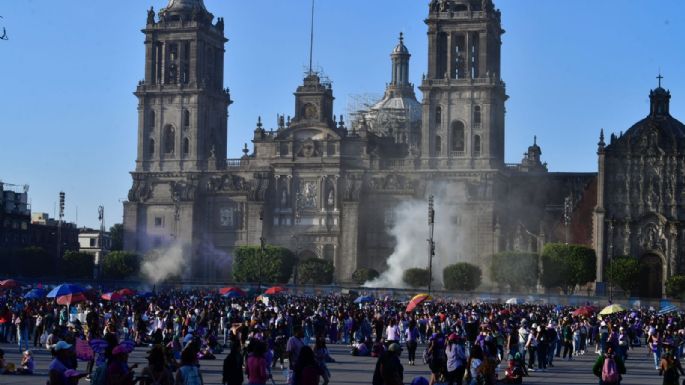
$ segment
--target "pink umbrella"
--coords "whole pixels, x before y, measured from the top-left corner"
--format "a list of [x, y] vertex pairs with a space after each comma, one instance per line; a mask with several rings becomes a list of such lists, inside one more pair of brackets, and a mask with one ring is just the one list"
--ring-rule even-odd
[[75, 293], [73, 294], [68, 294], [61, 296], [57, 297], [56, 302], [61, 305], [66, 305], [70, 306], [72, 304], [80, 302], [86, 301], [87, 299], [83, 293]]

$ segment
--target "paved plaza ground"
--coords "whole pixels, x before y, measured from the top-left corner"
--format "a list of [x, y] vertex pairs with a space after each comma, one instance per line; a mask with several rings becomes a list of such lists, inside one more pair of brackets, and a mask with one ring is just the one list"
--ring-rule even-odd
[[[536, 385], [541, 384], [597, 384], [599, 380], [591, 373], [591, 367], [597, 355], [589, 353], [572, 361], [565, 361], [555, 358], [554, 368], [550, 368], [545, 372], [534, 372], [524, 380], [524, 384]], [[329, 364], [332, 374], [331, 385], [347, 385], [370, 384], [376, 358], [367, 357], [354, 357], [348, 354], [348, 348], [341, 345], [330, 345], [329, 349], [337, 362]], [[623, 385], [638, 385], [661, 384], [662, 379], [654, 368], [651, 357], [647, 356], [645, 348], [639, 348], [632, 352], [627, 364], [628, 373], [624, 377]], [[5, 385], [31, 384], [44, 385], [47, 378], [46, 371], [50, 358], [49, 353], [42, 349], [34, 350], [36, 361], [37, 374], [33, 376], [0, 376], [0, 384]], [[202, 361], [202, 371], [206, 385], [221, 384], [221, 374], [222, 362], [225, 355], [221, 353], [216, 360]], [[414, 376], [429, 376], [428, 366], [424, 365], [408, 366], [406, 362], [406, 352], [402, 359], [405, 366], [405, 384], [409, 384]], [[5, 351], [8, 362], [20, 362], [20, 357], [16, 346], [4, 344], [0, 346]], [[138, 348], [131, 354], [130, 363], [138, 363], [141, 369], [145, 364], [145, 348]], [[282, 385], [286, 383], [284, 373], [277, 368], [273, 371], [276, 385]], [[88, 384], [86, 380], [81, 380], [79, 384]], [[80, 369], [85, 368], [85, 364], [80, 363]], [[423, 347], [419, 347], [418, 353], [422, 352]]]

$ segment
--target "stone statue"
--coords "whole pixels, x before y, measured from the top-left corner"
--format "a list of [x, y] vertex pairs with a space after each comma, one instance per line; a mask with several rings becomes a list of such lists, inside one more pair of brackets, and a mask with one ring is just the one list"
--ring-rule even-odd
[[287, 207], [287, 193], [285, 189], [282, 190], [281, 199], [281, 207]]
[[150, 25], [151, 24], [155, 24], [155, 13], [153, 7], [150, 7], [147, 14], [147, 20], [146, 24]]
[[329, 207], [333, 207], [334, 205], [334, 190], [331, 188], [328, 195], [327, 202], [327, 203]]

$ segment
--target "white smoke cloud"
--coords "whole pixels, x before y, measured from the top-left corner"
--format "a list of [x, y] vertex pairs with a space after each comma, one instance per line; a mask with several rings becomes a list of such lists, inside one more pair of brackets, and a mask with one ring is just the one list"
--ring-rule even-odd
[[[386, 263], [389, 268], [377, 278], [363, 285], [369, 287], [383, 287], [402, 288], [408, 286], [401, 280], [405, 270], [411, 268], [428, 268], [429, 261], [428, 252], [428, 239], [429, 235], [428, 218], [428, 197], [424, 200], [412, 200], [401, 203], [395, 210], [395, 220], [389, 232], [396, 239], [396, 246]], [[464, 234], [460, 231], [460, 223], [468, 223], [469, 218], [464, 218], [458, 209], [458, 203], [464, 203], [465, 191], [463, 186], [454, 184], [433, 186], [435, 215], [434, 238], [436, 245], [436, 254], [433, 260], [433, 283], [442, 284], [442, 270], [447, 266], [454, 263], [464, 261], [464, 252], [466, 244]]]
[[184, 246], [179, 242], [174, 242], [165, 247], [156, 248], [147, 253], [141, 266], [141, 272], [151, 283], [156, 284], [171, 277], [182, 275], [188, 268], [188, 260], [184, 256]]

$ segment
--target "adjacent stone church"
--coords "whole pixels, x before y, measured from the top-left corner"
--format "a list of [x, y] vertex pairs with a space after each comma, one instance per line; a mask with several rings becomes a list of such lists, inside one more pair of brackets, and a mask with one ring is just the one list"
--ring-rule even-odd
[[[541, 148], [534, 140], [520, 164], [504, 163], [505, 83], [500, 77], [501, 15], [490, 0], [435, 0], [430, 3], [428, 18], [428, 70], [421, 82], [422, 101], [418, 101], [409, 78], [410, 53], [402, 38], [390, 54], [390, 81], [381, 100], [367, 110], [355, 112], [347, 121], [334, 115], [333, 87], [320, 74], [310, 71], [295, 92], [295, 108], [291, 116], [281, 116], [276, 127], [266, 127], [258, 118], [251, 148], [245, 147], [241, 159], [227, 159], [227, 118], [231, 97], [223, 77], [224, 19], [215, 19], [200, 0], [172, 0], [157, 15], [150, 9], [145, 28], [145, 78], [138, 83], [138, 151], [132, 186], [124, 206], [125, 248], [143, 253], [157, 247], [176, 245], [191, 261], [190, 276], [207, 280], [225, 280], [230, 274], [232, 250], [237, 246], [259, 244], [261, 240], [290, 248], [301, 258], [322, 258], [334, 262], [337, 282], [346, 282], [360, 266], [383, 270], [398, 241], [389, 234], [397, 206], [406, 201], [422, 201], [449, 185], [445, 199], [459, 214], [449, 219], [456, 235], [465, 240], [460, 250], [439, 250], [437, 261], [462, 260], [485, 265], [493, 253], [506, 250], [539, 251], [544, 243], [554, 241], [594, 244], [601, 256], [597, 271], [601, 274], [605, 257], [640, 251], [665, 267], [659, 280], [676, 271], [677, 215], [681, 178], [670, 179], [669, 172], [680, 172], [679, 153], [683, 126], [668, 115], [668, 99], [660, 88], [654, 91], [661, 108], [608, 146], [600, 143], [600, 173], [550, 173], [541, 159]], [[416, 255], [418, 267], [429, 261], [427, 255]], [[653, 149], [657, 155], [650, 155], [636, 146]], [[634, 193], [630, 183], [645, 187]], [[598, 226], [590, 226], [593, 215]]]

